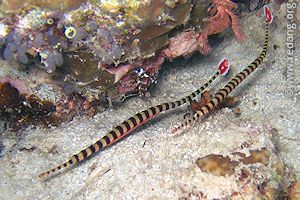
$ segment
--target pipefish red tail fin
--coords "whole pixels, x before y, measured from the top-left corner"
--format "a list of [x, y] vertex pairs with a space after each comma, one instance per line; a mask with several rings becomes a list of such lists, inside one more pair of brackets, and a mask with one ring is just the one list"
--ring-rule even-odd
[[218, 65], [218, 70], [205, 84], [195, 91], [189, 95], [179, 100], [172, 102], [164, 103], [147, 109], [134, 115], [119, 125], [109, 132], [96, 142], [78, 153], [74, 155], [66, 162], [39, 175], [40, 178], [46, 178], [50, 175], [55, 173], [63, 169], [76, 164], [87, 159], [102, 149], [118, 141], [122, 138], [127, 135], [135, 129], [161, 113], [175, 108], [180, 106], [190, 101], [200, 94], [220, 75], [224, 76], [229, 70], [229, 63], [227, 59], [225, 59]]
[[265, 15], [266, 26], [265, 31], [265, 38], [263, 48], [260, 54], [252, 63], [239, 73], [234, 76], [222, 89], [218, 91], [212, 100], [199, 109], [200, 110], [195, 113], [195, 115], [185, 120], [172, 128], [171, 132], [174, 133], [179, 132], [179, 131], [187, 128], [192, 124], [202, 117], [213, 111], [219, 104], [221, 102], [244, 80], [252, 73], [256, 70], [258, 66], [262, 63], [265, 58], [267, 54], [269, 39], [269, 24], [273, 22], [273, 17], [271, 12], [269, 8], [266, 6], [264, 7]]
[[266, 5], [264, 7], [264, 14], [266, 19], [266, 23], [269, 24], [271, 24], [272, 23], [274, 18], [271, 12], [269, 7]]

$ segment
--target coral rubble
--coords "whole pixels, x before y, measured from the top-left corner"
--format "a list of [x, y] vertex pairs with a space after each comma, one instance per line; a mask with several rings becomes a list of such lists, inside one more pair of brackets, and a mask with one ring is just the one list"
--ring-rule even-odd
[[215, 175], [222, 175], [222, 176], [235, 174], [234, 173], [234, 169], [241, 163], [245, 164], [245, 165], [257, 163], [260, 163], [264, 165], [268, 165], [271, 152], [264, 148], [260, 150], [250, 150], [250, 156], [246, 158], [245, 154], [237, 152], [233, 153], [233, 154], [241, 156], [239, 157], [241, 158], [237, 160], [239, 161], [232, 160], [228, 157], [225, 157], [221, 155], [217, 155], [213, 154], [198, 159], [196, 162], [199, 167], [202, 171], [209, 172]]

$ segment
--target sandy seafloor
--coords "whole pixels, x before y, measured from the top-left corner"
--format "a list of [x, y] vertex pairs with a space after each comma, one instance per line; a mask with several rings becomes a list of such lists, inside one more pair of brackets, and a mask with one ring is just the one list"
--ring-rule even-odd
[[[180, 135], [175, 137], [170, 132], [172, 126], [180, 121], [189, 108], [185, 106], [173, 112], [166, 113], [146, 124], [115, 145], [99, 153], [87, 161], [46, 181], [41, 181], [38, 177], [39, 173], [65, 161], [70, 156], [94, 142], [109, 130], [134, 114], [150, 106], [177, 99], [193, 91], [215, 72], [215, 67], [223, 57], [228, 57], [232, 65], [233, 74], [238, 72], [257, 57], [262, 47], [264, 32], [262, 19], [255, 15], [243, 18], [241, 22], [247, 37], [245, 42], [239, 43], [229, 33], [219, 44], [215, 44], [212, 54], [206, 57], [197, 54], [186, 60], [178, 59], [163, 66], [158, 82], [150, 91], [152, 96], [148, 98], [133, 97], [121, 104], [108, 109], [92, 118], [86, 117], [76, 117], [73, 121], [48, 129], [39, 127], [29, 128], [21, 133], [16, 133], [9, 131], [2, 132], [2, 139], [5, 147], [0, 158], [0, 199], [136, 199], [199, 199], [203, 192], [208, 199], [217, 198], [228, 198], [232, 192], [238, 190], [235, 177], [228, 177], [216, 176], [202, 172], [195, 163], [196, 159], [213, 153], [217, 154], [228, 155], [238, 149], [244, 141], [253, 141], [253, 149], [263, 146], [273, 149], [276, 159], [280, 159], [299, 179], [300, 173], [300, 84], [299, 80], [300, 74], [299, 61], [296, 53], [294, 69], [294, 88], [295, 94], [291, 97], [285, 94], [287, 83], [286, 50], [285, 46], [286, 32], [285, 8], [283, 7], [278, 14], [271, 29], [270, 50], [266, 60], [259, 69], [235, 90], [232, 94], [240, 97], [241, 116], [236, 117], [230, 109], [223, 109], [215, 112]], [[225, 83], [218, 81], [209, 89], [214, 92]], [[278, 129], [278, 134], [271, 140], [268, 135], [270, 129]], [[29, 148], [33, 146], [37, 148], [33, 152], [19, 151], [24, 147]], [[47, 153], [55, 144], [57, 153]], [[251, 199], [251, 194], [245, 194], [245, 198]], [[272, 48], [275, 43], [279, 48]]]

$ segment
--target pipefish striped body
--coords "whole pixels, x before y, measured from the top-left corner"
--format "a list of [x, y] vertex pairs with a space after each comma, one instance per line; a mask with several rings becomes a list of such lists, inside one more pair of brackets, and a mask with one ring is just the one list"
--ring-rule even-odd
[[105, 135], [103, 137], [93, 144], [74, 155], [66, 162], [39, 175], [40, 178], [45, 178], [52, 174], [65, 168], [76, 164], [85, 160], [104, 148], [118, 141], [122, 138], [127, 135], [135, 129], [158, 115], [163, 112], [176, 108], [188, 102], [189, 102], [197, 96], [201, 94], [219, 75], [225, 76], [229, 69], [229, 63], [227, 59], [225, 59], [218, 65], [218, 70], [205, 84], [195, 91], [189, 95], [179, 100], [172, 102], [165, 103], [155, 106], [149, 108], [136, 114], [123, 122]]
[[269, 24], [271, 24], [273, 20], [273, 17], [268, 7], [266, 6], [264, 7], [266, 22], [265, 35], [265, 39], [264, 43], [263, 48], [260, 54], [252, 63], [239, 73], [234, 76], [224, 87], [217, 92], [213, 99], [203, 106], [191, 117], [185, 120], [181, 123], [173, 128], [170, 132], [175, 133], [180, 130], [188, 128], [188, 127], [202, 117], [205, 116], [216, 108], [234, 89], [244, 80], [252, 73], [254, 72], [263, 61], [266, 56], [268, 47], [269, 39]]

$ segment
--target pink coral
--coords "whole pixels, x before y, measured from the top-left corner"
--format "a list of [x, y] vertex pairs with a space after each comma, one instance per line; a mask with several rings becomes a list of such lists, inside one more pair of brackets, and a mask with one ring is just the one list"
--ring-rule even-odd
[[130, 70], [134, 69], [134, 65], [133, 65], [129, 63], [125, 63], [127, 64], [123, 64], [118, 66], [110, 66], [104, 69], [106, 70], [112, 74], [116, 75], [115, 76], [115, 83], [119, 82]]
[[245, 37], [241, 30], [240, 29], [237, 16], [232, 12], [232, 10], [237, 8], [237, 5], [229, 0], [213, 0], [213, 3], [217, 10], [217, 13], [213, 16], [207, 19], [207, 22], [205, 27], [203, 31], [202, 32], [201, 31], [197, 40], [199, 44], [199, 51], [204, 54], [208, 54], [211, 50], [211, 48], [209, 44], [208, 43], [208, 36], [223, 32], [227, 29], [226, 28], [230, 26], [230, 22], [231, 22], [231, 26], [238, 40], [243, 40]]
[[1, 77], [0, 79], [0, 83], [8, 83], [13, 87], [17, 89], [20, 94], [28, 94], [29, 92], [29, 90], [25, 82], [24, 81], [24, 80], [19, 79], [8, 76], [4, 77]]
[[175, 37], [171, 38], [169, 42], [169, 47], [165, 49], [162, 53], [164, 56], [172, 60], [172, 59], [177, 57], [180, 56], [186, 56], [192, 54], [198, 47], [197, 36], [199, 35], [194, 31], [190, 31], [188, 32], [184, 32], [179, 34]]

